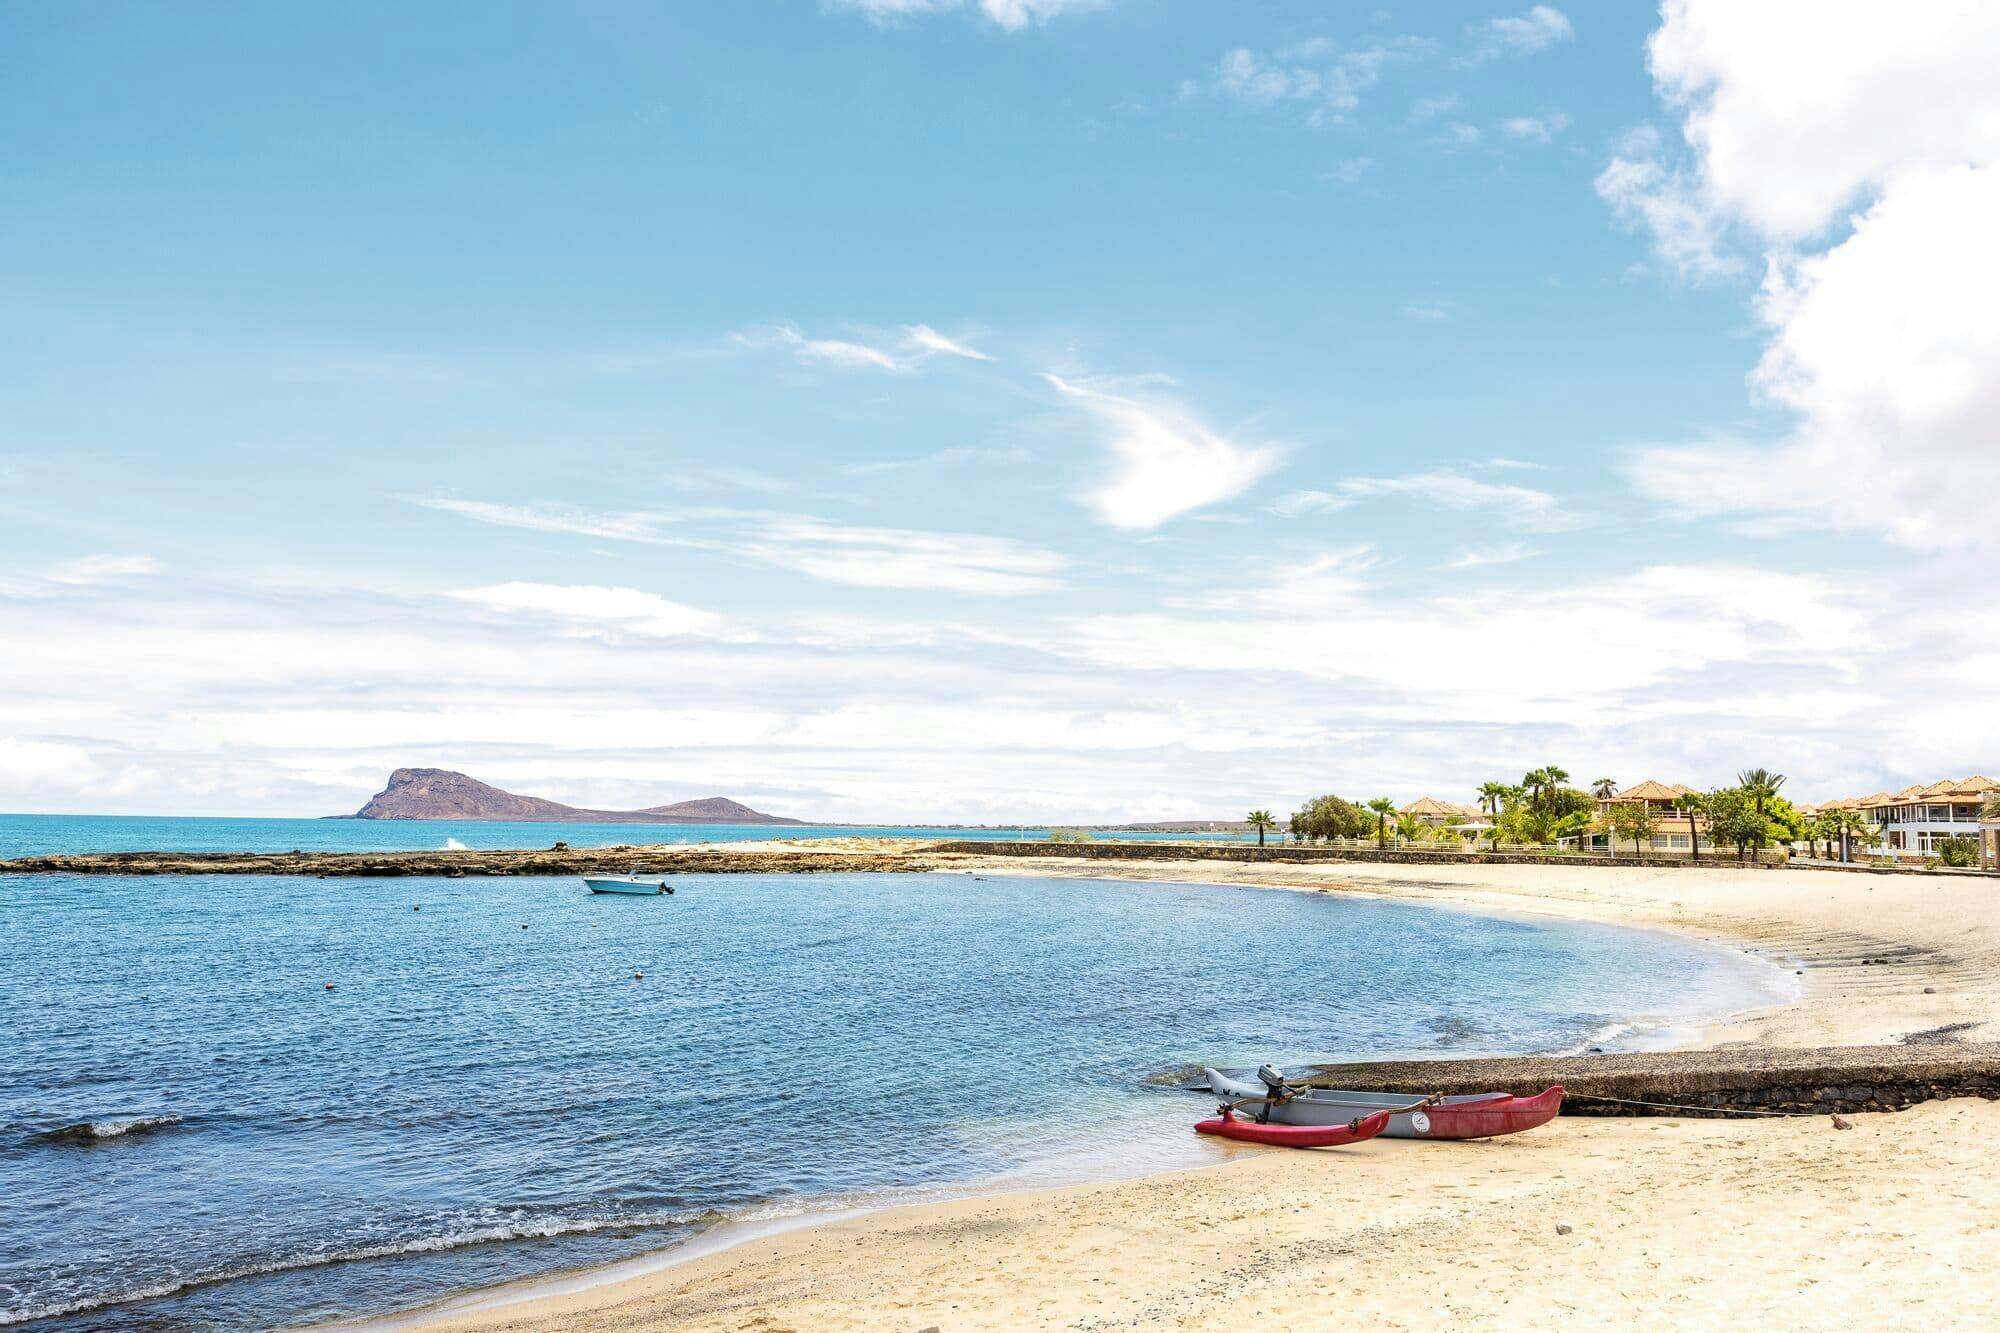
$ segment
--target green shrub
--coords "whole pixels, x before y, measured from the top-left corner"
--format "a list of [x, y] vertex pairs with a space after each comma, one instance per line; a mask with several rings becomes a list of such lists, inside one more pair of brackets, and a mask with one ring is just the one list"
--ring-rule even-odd
[[1960, 835], [1937, 840], [1932, 847], [1939, 861], [1946, 867], [1969, 868], [1977, 865], [1979, 854], [1978, 840], [1970, 836]]

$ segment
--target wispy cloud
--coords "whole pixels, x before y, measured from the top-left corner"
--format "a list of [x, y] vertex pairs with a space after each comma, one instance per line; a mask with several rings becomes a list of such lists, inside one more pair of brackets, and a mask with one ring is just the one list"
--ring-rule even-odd
[[[1099, 7], [1105, 0], [978, 0], [977, 9], [987, 19], [1003, 30], [1016, 32], [1045, 23], [1067, 14], [1084, 12]], [[828, 10], [859, 13], [878, 26], [886, 26], [964, 8], [966, 0], [822, 0]]]
[[1427, 142], [1449, 148], [1467, 148], [1479, 144], [1483, 134], [1477, 126], [1461, 121], [1452, 121], [1443, 126], [1440, 133], [1431, 137]]
[[998, 464], [1024, 461], [1029, 456], [1027, 450], [1019, 447], [1000, 447], [954, 446], [917, 457], [881, 460], [843, 465], [840, 471], [847, 476], [863, 477], [919, 468], [968, 464]]
[[1447, 470], [1435, 470], [1401, 477], [1359, 477], [1342, 480], [1331, 490], [1299, 490], [1288, 493], [1271, 507], [1272, 512], [1289, 517], [1346, 508], [1362, 500], [1374, 498], [1403, 498], [1457, 511], [1492, 510], [1506, 525], [1532, 531], [1554, 532], [1586, 526], [1589, 520], [1566, 509], [1553, 494], [1528, 487], [1485, 481]]
[[1420, 98], [1413, 101], [1408, 117], [1411, 124], [1426, 123], [1456, 108], [1460, 99], [1454, 92], [1437, 96]]
[[1241, 494], [1282, 463], [1283, 450], [1276, 445], [1240, 443], [1212, 429], [1187, 408], [1159, 400], [1145, 400], [1088, 382], [1070, 381], [1051, 374], [1042, 378], [1095, 419], [1112, 461], [1111, 475], [1081, 498], [1106, 524], [1125, 530], [1150, 530], [1174, 518]]
[[154, 556], [141, 554], [92, 554], [52, 569], [43, 576], [52, 582], [73, 586], [84, 586], [155, 575], [161, 572], [162, 565]]
[[1564, 14], [1551, 6], [1536, 5], [1522, 15], [1496, 18], [1481, 26], [1470, 30], [1475, 40], [1474, 48], [1462, 63], [1476, 65], [1505, 56], [1538, 53], [1573, 37], [1572, 25]]
[[853, 586], [1008, 596], [1048, 591], [1060, 586], [1066, 560], [1055, 552], [1011, 539], [981, 535], [839, 524], [804, 515], [750, 511], [685, 509], [606, 513], [545, 505], [516, 505], [414, 496], [411, 502], [492, 525], [710, 551], [796, 572], [819, 580]]
[[1419, 301], [1405, 304], [1402, 308], [1402, 316], [1406, 321], [1422, 323], [1442, 322], [1448, 320], [1451, 314], [1451, 306], [1449, 302], [1429, 301]]
[[712, 638], [739, 637], [722, 615], [668, 600], [655, 594], [625, 587], [512, 582], [503, 584], [453, 591], [446, 595], [455, 599], [505, 613], [536, 613], [567, 621], [614, 628], [642, 635], [664, 637], [693, 636]]
[[1299, 103], [1310, 108], [1306, 123], [1317, 127], [1339, 123], [1345, 113], [1359, 107], [1361, 94], [1379, 83], [1384, 67], [1399, 61], [1419, 58], [1433, 50], [1428, 40], [1404, 36], [1353, 49], [1342, 49], [1328, 38], [1313, 38], [1266, 54], [1245, 47], [1227, 51], [1207, 79], [1182, 81], [1179, 92], [1183, 101], [1208, 93], [1255, 107], [1268, 107], [1283, 103]]
[[1373, 159], [1364, 156], [1341, 160], [1331, 168], [1321, 173], [1319, 178], [1322, 182], [1346, 186], [1358, 185], [1366, 173], [1375, 165]]
[[1546, 112], [1538, 115], [1514, 117], [1503, 121], [1501, 128], [1508, 136], [1516, 139], [1544, 144], [1550, 143], [1567, 129], [1570, 122], [1568, 116], [1561, 112]]
[[923, 323], [903, 327], [893, 339], [868, 341], [852, 338], [808, 337], [796, 322], [784, 321], [732, 332], [730, 341], [749, 350], [789, 352], [800, 363], [855, 370], [876, 370], [899, 374], [912, 372], [930, 358], [942, 356], [981, 361], [993, 361], [992, 357]]
[[1594, 180], [1595, 191], [1623, 225], [1649, 234], [1655, 255], [1680, 277], [1701, 281], [1730, 277], [1742, 271], [1744, 262], [1727, 246], [1725, 220], [1701, 198], [1698, 182], [1691, 172], [1666, 165], [1660, 134], [1650, 126], [1640, 126], [1621, 136], [1613, 158]]
[[1466, 570], [1510, 564], [1529, 559], [1541, 554], [1539, 550], [1522, 543], [1508, 543], [1489, 547], [1464, 549], [1441, 567], [1450, 570]]

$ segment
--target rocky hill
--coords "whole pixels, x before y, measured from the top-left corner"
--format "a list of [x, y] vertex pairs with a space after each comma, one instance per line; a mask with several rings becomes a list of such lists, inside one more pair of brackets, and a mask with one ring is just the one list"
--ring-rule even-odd
[[559, 821], [596, 822], [799, 825], [804, 821], [765, 814], [726, 797], [710, 797], [630, 811], [613, 811], [576, 808], [546, 799], [513, 794], [455, 771], [431, 768], [400, 768], [391, 773], [387, 786], [351, 817], [361, 819]]

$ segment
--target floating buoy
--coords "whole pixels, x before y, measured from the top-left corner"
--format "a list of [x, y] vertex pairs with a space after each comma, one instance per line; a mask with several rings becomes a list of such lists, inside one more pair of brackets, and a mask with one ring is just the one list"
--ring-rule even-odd
[[330, 982], [325, 982], [324, 989], [329, 992], [335, 989], [334, 983]]
[[633, 975], [635, 980], [642, 980], [644, 976], [643, 972], [635, 971]]
[[520, 928], [524, 930], [528, 929], [528, 923], [522, 923]]
[[421, 909], [420, 905], [413, 905], [413, 911], [420, 911]]

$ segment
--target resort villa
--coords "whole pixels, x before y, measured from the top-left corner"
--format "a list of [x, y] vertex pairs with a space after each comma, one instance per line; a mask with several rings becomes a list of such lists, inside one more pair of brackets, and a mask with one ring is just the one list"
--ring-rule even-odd
[[1425, 796], [1401, 807], [1398, 814], [1412, 818], [1418, 823], [1433, 827], [1477, 825], [1482, 830], [1487, 827], [1485, 811], [1477, 807], [1448, 802]]
[[1612, 813], [1617, 806], [1643, 805], [1652, 819], [1653, 829], [1648, 843], [1652, 849], [1670, 853], [1691, 854], [1693, 836], [1701, 837], [1704, 848], [1709, 844], [1707, 819], [1696, 814], [1691, 831], [1688, 817], [1675, 806], [1680, 797], [1700, 794], [1697, 789], [1681, 784], [1647, 780], [1600, 800], [1598, 815], [1578, 837], [1563, 840], [1563, 845], [1576, 845], [1588, 850], [1613, 850]]
[[1946, 779], [1930, 784], [1913, 786], [1896, 793], [1879, 792], [1869, 796], [1839, 799], [1801, 808], [1808, 815], [1834, 810], [1855, 810], [1879, 831], [1877, 848], [1892, 855], [1917, 856], [1933, 854], [1940, 839], [1966, 836], [1980, 840], [1982, 854], [2000, 862], [2000, 841], [1993, 832], [2000, 824], [1980, 818], [1984, 802], [2000, 795], [2000, 783], [1978, 774], [1962, 779]]

